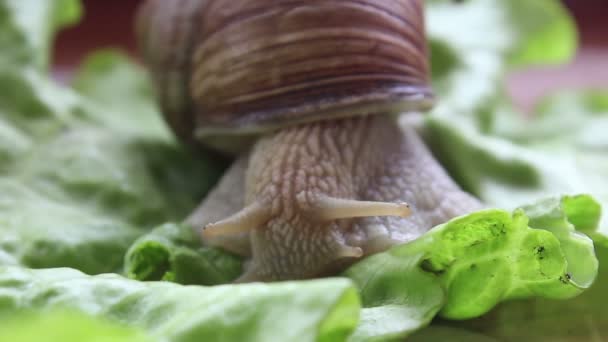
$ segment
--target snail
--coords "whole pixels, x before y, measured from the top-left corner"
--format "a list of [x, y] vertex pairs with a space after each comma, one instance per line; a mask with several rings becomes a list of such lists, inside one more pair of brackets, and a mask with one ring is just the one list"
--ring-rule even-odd
[[191, 144], [201, 144], [238, 157], [216, 186], [186, 221], [201, 231], [204, 244], [218, 247], [248, 258], [246, 269], [237, 282], [270, 281], [311, 278], [334, 273], [363, 257], [416, 238], [435, 225], [480, 207], [480, 202], [457, 185], [435, 159], [413, 126], [399, 124], [399, 117], [427, 111], [433, 104], [425, 30], [423, 0], [148, 0], [139, 10], [136, 27], [144, 62], [150, 71], [166, 121], [181, 140]]

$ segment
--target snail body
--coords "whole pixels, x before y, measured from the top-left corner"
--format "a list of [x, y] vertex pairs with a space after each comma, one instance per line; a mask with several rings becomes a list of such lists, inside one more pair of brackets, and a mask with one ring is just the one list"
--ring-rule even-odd
[[432, 103], [424, 28], [422, 0], [375, 1], [370, 0], [230, 0], [149, 0], [141, 9], [137, 25], [144, 58], [151, 71], [164, 115], [178, 137], [187, 143], [208, 145], [226, 153], [240, 153], [240, 157], [188, 221], [201, 229], [204, 243], [221, 247], [251, 259], [241, 281], [299, 279], [331, 273], [362, 257], [415, 238], [434, 225], [478, 207], [477, 200], [460, 190], [431, 155], [413, 129], [398, 125], [397, 114], [427, 110]]

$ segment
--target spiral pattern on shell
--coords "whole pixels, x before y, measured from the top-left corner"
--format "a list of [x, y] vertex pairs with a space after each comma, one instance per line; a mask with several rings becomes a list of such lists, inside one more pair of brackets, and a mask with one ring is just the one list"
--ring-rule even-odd
[[139, 13], [138, 30], [144, 58], [154, 76], [163, 110], [171, 126], [183, 138], [252, 133], [298, 123], [371, 113], [385, 114], [429, 108], [432, 102], [422, 0], [149, 0]]

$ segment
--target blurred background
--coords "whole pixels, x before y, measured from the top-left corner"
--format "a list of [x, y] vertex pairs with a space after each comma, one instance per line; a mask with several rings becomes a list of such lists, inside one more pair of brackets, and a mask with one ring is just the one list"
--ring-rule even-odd
[[[580, 49], [575, 59], [567, 65], [556, 67], [520, 70], [512, 73], [509, 78], [508, 90], [517, 104], [524, 109], [530, 109], [536, 99], [546, 93], [565, 88], [608, 88], [608, 0], [564, 0], [564, 3], [572, 13], [580, 32]], [[144, 0], [84, 0], [85, 15], [81, 23], [60, 33], [54, 52], [54, 75], [61, 80], [68, 79], [73, 66], [78, 64], [89, 52], [99, 48], [110, 47], [118, 47], [128, 51], [133, 57], [137, 55], [133, 36], [132, 21], [136, 7]]]

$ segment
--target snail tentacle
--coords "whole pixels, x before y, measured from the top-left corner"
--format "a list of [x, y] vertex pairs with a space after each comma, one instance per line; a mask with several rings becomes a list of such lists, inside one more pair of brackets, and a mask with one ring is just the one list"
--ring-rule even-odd
[[271, 213], [269, 208], [260, 202], [253, 202], [253, 203], [231, 216], [218, 222], [206, 224], [202, 232], [203, 238], [207, 239], [225, 235], [233, 235], [241, 233], [246, 233], [255, 228], [261, 225], [270, 218]]
[[344, 245], [343, 246], [337, 250], [336, 257], [336, 259], [347, 258], [359, 258], [363, 257], [364, 253], [362, 248]]
[[404, 202], [400, 202], [396, 203], [390, 202], [364, 201], [338, 198], [326, 196], [318, 196], [314, 203], [315, 208], [313, 209], [311, 214], [316, 218], [323, 221], [361, 217], [380, 216], [393, 216], [406, 217], [410, 215], [411, 211], [409, 205]]

